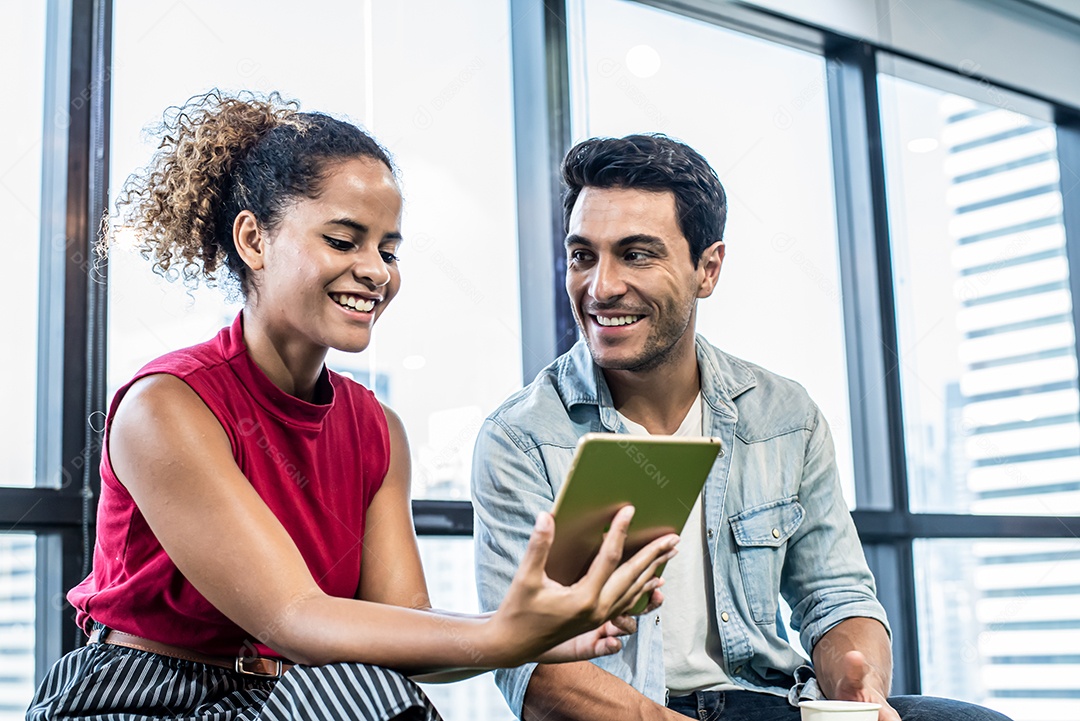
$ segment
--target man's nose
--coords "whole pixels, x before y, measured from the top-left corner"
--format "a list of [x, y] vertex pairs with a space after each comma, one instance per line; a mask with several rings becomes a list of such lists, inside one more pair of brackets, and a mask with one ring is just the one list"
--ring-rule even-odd
[[596, 300], [602, 302], [617, 298], [625, 294], [626, 290], [625, 282], [622, 276], [621, 269], [613, 260], [601, 259], [595, 265], [590, 284], [590, 295]]

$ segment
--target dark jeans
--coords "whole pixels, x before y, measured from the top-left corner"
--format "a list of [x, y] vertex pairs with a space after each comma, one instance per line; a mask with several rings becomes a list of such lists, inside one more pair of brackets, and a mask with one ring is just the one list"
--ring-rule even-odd
[[[800, 709], [790, 705], [785, 697], [747, 691], [710, 692], [706, 691], [670, 698], [668, 707], [686, 716], [704, 721], [800, 721]], [[995, 711], [964, 702], [928, 696], [894, 696], [889, 699], [889, 703], [899, 714], [903, 721], [1010, 721], [1007, 717]]]

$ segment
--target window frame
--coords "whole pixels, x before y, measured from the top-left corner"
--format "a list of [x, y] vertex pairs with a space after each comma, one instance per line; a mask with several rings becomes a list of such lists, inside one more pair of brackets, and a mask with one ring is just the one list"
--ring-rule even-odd
[[[40, 305], [37, 476], [34, 488], [0, 488], [0, 520], [11, 530], [37, 532], [36, 677], [38, 683], [57, 657], [83, 643], [63, 594], [86, 575], [93, 546], [101, 430], [86, 419], [104, 417], [106, 406], [107, 267], [93, 260], [98, 224], [107, 202], [112, 0], [50, 0], [45, 119], [46, 147], [64, 148], [45, 158]], [[899, 55], [882, 45], [746, 6], [657, 0], [629, 0], [824, 55], [826, 59], [858, 503], [852, 515], [894, 627], [895, 693], [918, 693], [921, 688], [913, 554], [915, 540], [958, 538], [1074, 538], [1080, 536], [1080, 518], [911, 513], [907, 508], [907, 482], [883, 149], [876, 75], [884, 54]], [[562, 215], [558, 166], [571, 141], [567, 0], [511, 0], [520, 291], [531, 302], [522, 304], [522, 369], [524, 382], [577, 340], [576, 326], [563, 287]], [[413, 500], [417, 534], [472, 536], [473, 516], [469, 501]], [[1080, 203], [1065, 204], [1064, 221], [1075, 327], [1080, 322]], [[1052, 102], [1062, 166], [1080, 167], [1080, 110]], [[956, 75], [956, 71], [926, 58], [900, 57]], [[1080, 182], [1061, 174], [1063, 196]], [[60, 111], [70, 119], [65, 128], [51, 122]], [[49, 238], [65, 237], [62, 249]]]
[[105, 205], [104, 179], [108, 160], [107, 136], [111, 29], [111, 2], [106, 0], [50, 0], [47, 9], [45, 97], [43, 121], [41, 264], [39, 271], [39, 315], [36, 467], [33, 487], [0, 489], [0, 521], [8, 531], [36, 533], [35, 680], [38, 684], [58, 656], [81, 645], [81, 632], [72, 624], [73, 614], [63, 595], [83, 578], [93, 544], [93, 516], [100, 483], [97, 466], [100, 434], [86, 419], [104, 412], [105, 267], [94, 262], [97, 222]]

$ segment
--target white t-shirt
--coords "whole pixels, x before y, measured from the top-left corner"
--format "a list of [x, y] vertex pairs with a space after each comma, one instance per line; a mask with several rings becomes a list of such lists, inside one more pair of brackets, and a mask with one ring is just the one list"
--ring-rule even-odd
[[[731, 682], [723, 667], [721, 645], [713, 605], [708, 601], [713, 598], [711, 575], [707, 563], [706, 540], [702, 501], [700, 494], [694, 505], [682, 534], [678, 555], [667, 564], [663, 574], [665, 583], [662, 589], [665, 599], [660, 614], [664, 645], [664, 658], [667, 689], [673, 697], [700, 690], [736, 690], [740, 688]], [[703, 431], [702, 398], [700, 392], [674, 436], [702, 436]], [[647, 429], [619, 413], [619, 417], [631, 435], [650, 435]]]

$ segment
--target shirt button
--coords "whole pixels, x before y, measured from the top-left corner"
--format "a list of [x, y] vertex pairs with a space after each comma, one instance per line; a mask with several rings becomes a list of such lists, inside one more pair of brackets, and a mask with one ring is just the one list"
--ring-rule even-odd
[[728, 622], [730, 618], [729, 614], [726, 612], [721, 613], [721, 618], [724, 623]]
[[658, 614], [655, 618], [655, 625], [660, 625], [661, 621], [660, 615]]
[[710, 540], [713, 536], [713, 531], [710, 527], [708, 530], [707, 528], [707, 536]]
[[780, 532], [779, 530], [774, 528], [771, 533], [773, 537], [778, 539], [780, 536]]

